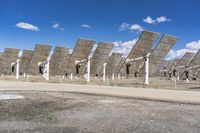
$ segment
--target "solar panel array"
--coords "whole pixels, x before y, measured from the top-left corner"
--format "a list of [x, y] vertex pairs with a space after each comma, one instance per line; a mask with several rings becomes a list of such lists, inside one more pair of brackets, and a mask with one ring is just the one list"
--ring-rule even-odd
[[[161, 38], [156, 47], [152, 49], [153, 46], [157, 41], [159, 37], [160, 33], [158, 33], [147, 31], [143, 31], [128, 55], [126, 58], [122, 57], [122, 54], [114, 53], [109, 57], [114, 46], [114, 44], [110, 43], [103, 42], [99, 42], [91, 60], [91, 75], [95, 75], [102, 76], [103, 64], [107, 61], [107, 65], [106, 72], [110, 77], [114, 72], [116, 76], [118, 73], [126, 75], [128, 71], [127, 72], [126, 61], [128, 59], [132, 59], [140, 57], [143, 57], [147, 55], [147, 53], [151, 53], [150, 59], [150, 63], [149, 67], [150, 76], [156, 76], [161, 68], [164, 68], [163, 64], [162, 64], [165, 57], [169, 51], [177, 41], [177, 38], [169, 35], [165, 35]], [[94, 47], [95, 41], [87, 39], [78, 39], [75, 47], [72, 53], [73, 54], [69, 54], [69, 49], [67, 48], [56, 46], [50, 60], [50, 76], [61, 75], [66, 75], [72, 73], [77, 74], [77, 68], [75, 65], [75, 61], [79, 61], [87, 59]], [[24, 50], [21, 58], [20, 67], [20, 73], [25, 73], [33, 75], [39, 75], [39, 71], [38, 62], [46, 61], [49, 56], [52, 47], [50, 45], [36, 44], [34, 51], [28, 50]], [[144, 66], [144, 60], [137, 60], [132, 63], [129, 68], [129, 72], [130, 76], [134, 75], [139, 72], [142, 74]], [[173, 67], [184, 64], [188, 63], [191, 59], [192, 53], [186, 53], [180, 61], [176, 60], [172, 62], [168, 62], [167, 70], [171, 71]], [[2, 73], [5, 68], [5, 63], [1, 63], [2, 62], [8, 62], [4, 59], [6, 54], [9, 52], [4, 52], [1, 60], [1, 54], [0, 56], [0, 66]], [[83, 75], [86, 70], [86, 62], [85, 65], [81, 65], [79, 69], [79, 75]], [[195, 57], [190, 63], [190, 67], [200, 63]], [[11, 68], [8, 69], [10, 70], [4, 73], [11, 73]], [[200, 55], [197, 57], [196, 58], [200, 58]], [[17, 54], [18, 56], [19, 49]], [[15, 62], [17, 58], [16, 56]]]
[[[67, 65], [70, 59], [71, 55], [72, 54], [67, 54], [63, 62], [63, 63], [60, 64], [57, 72], [58, 75], [64, 75], [68, 72], [66, 72], [66, 68], [65, 68]], [[67, 76], [67, 75], [66, 74], [66, 76]]]
[[167, 55], [170, 50], [174, 45], [177, 41], [177, 38], [169, 35], [164, 35], [161, 39], [158, 44], [154, 49], [149, 59], [149, 75], [151, 76], [155, 76], [156, 72], [159, 70], [161, 62], [163, 61], [166, 55]]
[[[77, 43], [73, 52], [68, 63], [67, 64], [66, 69], [66, 73], [70, 74], [71, 73], [77, 74], [76, 73], [75, 61], [79, 61], [82, 60], [87, 59], [95, 43], [95, 41], [93, 40], [82, 39], [78, 39]], [[85, 69], [85, 67], [81, 67], [80, 69], [80, 73], [78, 74], [83, 74]]]
[[[127, 59], [131, 59], [139, 57], [146, 56], [147, 54], [147, 53], [151, 52], [151, 49], [153, 45], [157, 40], [160, 34], [158, 33], [147, 31], [143, 31], [136, 43], [133, 47], [128, 56]], [[131, 64], [130, 70], [130, 74], [135, 74], [135, 71], [136, 73], [138, 67], [144, 62], [140, 60], [136, 61], [135, 62], [132, 66]], [[122, 67], [126, 67], [124, 62]]]
[[0, 64], [2, 60], [2, 54], [4, 54], [0, 52]]
[[[192, 67], [199, 65], [200, 65], [200, 59], [199, 61], [200, 57], [200, 49], [195, 55], [188, 65], [189, 68]], [[199, 68], [194, 68], [196, 69], [191, 69], [189, 75], [190, 73], [190, 78], [192, 75], [196, 75], [196, 73], [197, 73]], [[184, 78], [185, 76], [183, 72], [181, 75], [181, 78]]]
[[42, 62], [46, 61], [50, 53], [50, 51], [52, 47], [53, 46], [48, 45], [38, 44], [36, 44], [33, 54], [32, 59], [31, 57], [31, 61], [29, 66], [28, 71], [27, 73], [33, 75], [37, 75], [41, 74], [39, 72], [38, 62]]
[[113, 46], [114, 48], [114, 44], [111, 43], [99, 42], [97, 47], [95, 51], [91, 60], [91, 74], [94, 75], [100, 75], [100, 71], [102, 70], [103, 66], [103, 65], [109, 57], [110, 51], [111, 53]]
[[124, 69], [120, 67], [124, 64], [126, 58], [122, 57], [120, 61], [117, 65], [114, 72], [115, 74], [116, 75], [120, 73], [121, 74], [126, 74], [124, 70], [124, 72], [122, 72], [123, 70], [121, 69]]
[[[51, 75], [55, 76], [56, 75], [60, 75], [59, 69], [63, 69], [64, 63], [65, 58], [67, 58], [69, 51], [69, 49], [67, 48], [62, 47], [58, 46], [56, 46], [54, 50], [54, 52], [52, 56], [51, 55], [50, 66], [50, 71], [51, 69], [50, 74]], [[64, 73], [61, 74], [64, 75]]]
[[20, 51], [19, 49], [9, 48], [5, 48], [3, 54], [2, 53], [2, 58], [0, 64], [0, 74], [10, 75], [12, 73], [11, 64], [12, 62], [16, 62], [18, 57], [18, 55]]
[[165, 71], [168, 65], [171, 61], [169, 60], [163, 60], [160, 65], [160, 66], [155, 75], [158, 77], [163, 77], [164, 75], [164, 69]]
[[116, 53], [112, 53], [112, 54], [108, 60], [106, 68], [106, 72], [108, 76], [110, 76], [114, 73], [116, 68], [120, 61], [122, 57], [122, 54]]
[[173, 60], [168, 64], [167, 69], [168, 71], [172, 71], [172, 68], [177, 66], [177, 65], [180, 60], [181, 59], [176, 59], [174, 60]]
[[177, 65], [177, 67], [180, 66], [184, 66], [188, 64], [189, 64], [193, 57], [194, 57], [195, 53], [191, 52], [186, 52], [182, 58], [180, 60]]
[[185, 67], [182, 67], [188, 65], [189, 65], [190, 61], [191, 61], [195, 54], [195, 53], [190, 52], [186, 52], [184, 55], [177, 64], [176, 67], [180, 67], [178, 69], [178, 75], [180, 76], [184, 73]]
[[20, 67], [19, 68], [20, 74], [27, 73], [29, 65], [30, 65], [31, 59], [33, 55], [33, 51], [31, 50], [23, 50], [22, 57], [21, 55], [20, 62]]

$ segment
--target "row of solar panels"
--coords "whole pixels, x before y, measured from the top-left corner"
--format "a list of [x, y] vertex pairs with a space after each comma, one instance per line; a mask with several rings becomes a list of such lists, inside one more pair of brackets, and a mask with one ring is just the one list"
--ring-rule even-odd
[[[106, 70], [108, 75], [117, 74], [119, 73], [126, 74], [127, 72], [126, 62], [125, 64], [126, 59], [130, 59], [139, 57], [144, 56], [148, 53], [151, 52], [150, 61], [150, 75], [152, 76], [156, 74], [160, 68], [162, 62], [169, 51], [177, 41], [177, 38], [169, 35], [164, 34], [161, 38], [159, 33], [152, 32], [148, 31], [143, 31], [135, 44], [130, 52], [126, 58], [122, 57], [122, 54], [118, 53], [113, 53], [109, 56], [114, 46], [115, 45], [111, 43], [99, 42], [95, 51], [92, 57], [91, 64], [91, 75], [102, 75], [103, 64], [107, 61], [107, 66]], [[50, 75], [63, 75], [67, 73], [76, 73], [75, 61], [80, 60], [86, 59], [90, 54], [96, 42], [94, 40], [82, 39], [78, 39], [78, 40], [72, 54], [69, 54], [69, 49], [62, 47], [55, 47], [54, 51], [51, 57], [50, 66]], [[38, 63], [47, 60], [51, 50], [52, 46], [48, 45], [37, 44], [34, 51], [28, 50], [24, 50], [21, 57], [20, 66], [20, 73], [26, 73], [32, 75], [39, 75], [38, 67]], [[0, 74], [11, 74], [10, 64], [17, 60], [20, 49], [6, 48], [1, 56], [0, 61]], [[129, 69], [129, 75], [137, 73], [142, 74], [143, 72], [143, 68], [144, 62], [140, 60], [135, 62]], [[86, 70], [85, 67], [80, 67], [79, 74], [84, 74]], [[154, 49], [153, 47], [156, 43], [156, 47]]]
[[[174, 69], [178, 68], [178, 72], [177, 72], [176, 76], [179, 76], [181, 78], [185, 78], [185, 76], [184, 72], [186, 71], [186, 67], [183, 67], [186, 66], [189, 68], [190, 68], [200, 65], [200, 48], [196, 53], [192, 52], [186, 52], [181, 59], [177, 59], [169, 61], [163, 61], [162, 65], [161, 66], [160, 70], [167, 69], [169, 73], [171, 71], [172, 73], [173, 69]], [[194, 68], [190, 70], [190, 74], [189, 77], [193, 77], [200, 78], [200, 71], [199, 67], [195, 67], [197, 68]], [[159, 70], [157, 74], [161, 76], [162, 76], [164, 72], [165, 71], [161, 72]]]
[[[75, 65], [75, 61], [79, 60], [83, 60], [87, 58], [89, 55], [95, 43], [95, 41], [86, 39], [78, 39], [76, 45], [72, 54], [69, 54], [69, 49], [67, 48], [56, 46], [50, 60], [50, 74], [53, 75], [64, 75], [67, 73], [76, 73]], [[39, 75], [38, 62], [41, 62], [46, 61], [50, 53], [52, 46], [48, 45], [38, 44], [35, 47], [34, 51], [30, 50], [23, 50], [23, 52], [20, 58], [20, 73], [22, 74], [24, 73], [32, 75]], [[91, 72], [93, 72], [93, 74], [99, 74], [101, 70], [101, 66], [103, 66], [103, 63], [107, 61], [108, 58], [109, 60], [109, 55], [114, 45], [114, 44], [107, 43], [103, 42], [99, 42], [98, 46], [95, 51], [91, 62]], [[11, 74], [11, 63], [16, 61], [18, 57], [20, 51], [19, 49], [9, 48], [5, 48], [4, 52], [0, 56], [0, 73], [3, 74], [7, 75]], [[85, 70], [85, 67], [81, 67], [79, 71], [80, 71], [80, 74], [83, 74]], [[113, 56], [120, 55], [122, 54], [119, 54], [113, 53], [110, 58], [113, 58]]]

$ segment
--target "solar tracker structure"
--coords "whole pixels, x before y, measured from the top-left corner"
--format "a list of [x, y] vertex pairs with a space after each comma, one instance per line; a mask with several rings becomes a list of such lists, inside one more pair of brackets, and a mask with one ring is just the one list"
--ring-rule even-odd
[[[132, 59], [145, 56], [147, 55], [147, 53], [151, 52], [151, 49], [153, 45], [157, 40], [160, 34], [158, 33], [147, 31], [143, 31], [136, 43], [133, 47], [132, 49], [128, 55], [126, 59], [126, 60], [128, 59]], [[135, 61], [130, 67], [129, 70], [129, 74], [135, 74], [135, 71], [136, 73], [138, 67], [142, 65], [141, 64], [144, 62], [141, 60], [137, 60], [139, 61]], [[125, 67], [126, 69], [126, 66], [125, 61], [121, 67]]]
[[[63, 69], [65, 58], [67, 58], [69, 51], [69, 49], [67, 48], [62, 47], [58, 46], [56, 46], [54, 50], [54, 52], [52, 56], [51, 55], [50, 66], [50, 74], [51, 76], [60, 75], [61, 73], [59, 72], [61, 68], [62, 69]], [[61, 74], [64, 75], [64, 73]]]
[[20, 74], [22, 74], [27, 73], [29, 65], [30, 65], [30, 62], [33, 55], [33, 51], [31, 50], [23, 50], [22, 57], [21, 55], [20, 61], [20, 65], [19, 70]]
[[[200, 65], [200, 59], [199, 61], [200, 57], [200, 50], [199, 50], [192, 59], [189, 63], [188, 66], [190, 68], [195, 66]], [[194, 75], [198, 75], [198, 71], [200, 70], [198, 70], [200, 67], [198, 68], [190, 69], [189, 77], [192, 77]], [[185, 69], [181, 75], [180, 77], [182, 78], [186, 78], [185, 77], [184, 71], [187, 69]]]
[[95, 41], [94, 40], [82, 39], [78, 39], [78, 40], [69, 61], [67, 64], [65, 72], [67, 73], [65, 74], [69, 74], [72, 73], [77, 75], [80, 74], [84, 74], [85, 70], [85, 66], [80, 66], [80, 68], [78, 68], [78, 72], [76, 67], [75, 65], [75, 61], [79, 61], [87, 59], [95, 43]]
[[[126, 58], [124, 57], [122, 57], [120, 61], [117, 65], [114, 72], [116, 74], [114, 75], [121, 74], [123, 75], [127, 73], [125, 71], [122, 66], [122, 68], [120, 67], [123, 65]], [[123, 69], [123, 70], [122, 71], [122, 69]]]
[[39, 72], [38, 62], [42, 62], [46, 61], [50, 53], [50, 51], [52, 47], [53, 46], [48, 45], [38, 44], [36, 44], [33, 54], [32, 58], [31, 59], [30, 65], [29, 66], [28, 71], [27, 73], [31, 75], [37, 75], [41, 74]]
[[114, 72], [114, 71], [119, 63], [122, 57], [122, 54], [118, 53], [112, 53], [112, 54], [108, 60], [106, 68], [106, 72], [108, 76], [111, 76]]
[[113, 46], [114, 48], [114, 44], [110, 43], [103, 42], [99, 42], [97, 47], [95, 51], [91, 60], [91, 74], [96, 76], [100, 75], [100, 73], [103, 67], [103, 65], [109, 57], [110, 51], [111, 53]]
[[2, 53], [2, 58], [0, 64], [0, 74], [3, 74], [8, 75], [12, 74], [11, 63], [15, 62], [17, 61], [20, 50], [19, 49], [11, 48], [5, 48], [3, 54]]
[[161, 39], [158, 44], [154, 49], [149, 59], [149, 75], [151, 76], [155, 76], [156, 72], [159, 70], [161, 63], [164, 59], [165, 57], [173, 46], [174, 46], [178, 39], [175, 37], [168, 35], [164, 35]]

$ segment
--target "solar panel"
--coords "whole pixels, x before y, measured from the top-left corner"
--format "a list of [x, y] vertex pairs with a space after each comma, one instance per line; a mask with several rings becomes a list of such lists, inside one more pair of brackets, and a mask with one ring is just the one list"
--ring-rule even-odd
[[26, 73], [27, 73], [29, 65], [30, 65], [31, 57], [32, 59], [33, 51], [31, 50], [23, 50], [22, 57], [21, 55], [20, 61], [20, 65], [19, 70], [21, 74]]
[[155, 75], [158, 76], [162, 77], [164, 75], [164, 71], [162, 70], [165, 70], [170, 62], [172, 61], [169, 60], [163, 60], [160, 65], [160, 66]]
[[2, 58], [0, 64], [0, 72], [1, 74], [10, 75], [12, 73], [11, 64], [12, 62], [16, 62], [16, 61], [18, 57], [19, 51], [20, 51], [19, 49], [9, 48], [5, 48], [3, 54], [2, 53]]
[[[133, 47], [128, 56], [127, 59], [131, 59], [143, 56], [146, 56], [147, 54], [147, 53], [151, 52], [151, 49], [153, 45], [157, 40], [160, 34], [158, 33], [147, 31], [143, 31], [136, 43]], [[135, 62], [132, 66], [131, 64], [130, 70], [130, 74], [134, 74], [139, 66], [141, 65], [143, 61], [139, 60], [140, 61], [135, 61]], [[125, 61], [123, 65], [123, 66], [120, 67], [125, 67]]]
[[[115, 73], [116, 76], [119, 72], [120, 74], [127, 74], [122, 72], [122, 71], [120, 71], [120, 69], [123, 64], [126, 58], [122, 57], [119, 63], [117, 64], [117, 67], [115, 69], [114, 73]], [[125, 71], [124, 72], [125, 72]]]
[[180, 66], [184, 66], [188, 64], [189, 64], [193, 57], [194, 57], [195, 53], [191, 52], [186, 52], [182, 58], [180, 60], [177, 65], [177, 67]]
[[31, 61], [29, 66], [28, 71], [27, 73], [33, 75], [39, 75], [40, 73], [39, 74], [38, 62], [42, 62], [46, 61], [50, 53], [50, 51], [52, 47], [53, 46], [48, 45], [38, 44], [37, 43], [33, 52], [33, 57], [32, 55]]
[[0, 64], [2, 60], [2, 54], [4, 54], [0, 52]]
[[[95, 43], [95, 41], [93, 40], [82, 39], [78, 39], [77, 43], [76, 44], [75, 48], [72, 54], [68, 63], [67, 62], [66, 73], [70, 74], [71, 73], [77, 74], [76, 72], [75, 61], [79, 61], [82, 60], [87, 59]], [[80, 71], [79, 74], [83, 74], [85, 69], [85, 67], [81, 67], [79, 71]]]
[[189, 64], [189, 67], [196, 66], [196, 65], [200, 65], [200, 59], [199, 61], [200, 57], [200, 49], [195, 55], [194, 57]]
[[161, 39], [158, 44], [154, 49], [150, 57], [149, 62], [149, 75], [151, 76], [155, 76], [155, 73], [159, 70], [161, 62], [163, 61], [165, 57], [168, 53], [170, 50], [174, 45], [177, 41], [178, 39], [175, 37], [168, 35], [164, 35]]
[[114, 44], [111, 43], [99, 42], [97, 47], [95, 51], [91, 60], [91, 74], [96, 75], [100, 75], [100, 71], [102, 70], [103, 66], [103, 65], [109, 57], [110, 52], [111, 52], [114, 45]]
[[[188, 66], [189, 68], [192, 67], [199, 65], [200, 65], [200, 59], [199, 61], [200, 57], [200, 50], [199, 50], [192, 59], [189, 63]], [[194, 68], [196, 69], [191, 69], [189, 75], [190, 73], [190, 77], [194, 74], [195, 75], [197, 73], [199, 68]], [[180, 77], [183, 78], [185, 77], [185, 75], [183, 72]], [[185, 71], [185, 70], [184, 69], [184, 71]]]
[[[181, 58], [176, 67], [184, 66], [189, 64], [193, 57], [194, 57], [195, 53], [191, 52], [186, 52], [182, 58]], [[177, 69], [179, 70], [179, 76], [181, 76], [185, 69], [185, 67]]]
[[[67, 65], [70, 59], [71, 55], [72, 54], [67, 54], [67, 55], [64, 60], [63, 63], [60, 64], [57, 72], [58, 75], [66, 75], [67, 77], [66, 73], [67, 73], [65, 68]], [[63, 67], [64, 67], [64, 68], [63, 69]]]
[[[56, 76], [54, 75], [60, 75], [59, 69], [63, 69], [64, 65], [64, 61], [65, 59], [68, 55], [69, 49], [67, 48], [62, 47], [58, 46], [56, 46], [54, 50], [54, 52], [52, 56], [51, 55], [50, 66], [50, 75]], [[64, 75], [64, 73], [61, 74]]]
[[172, 71], [172, 68], [177, 66], [177, 65], [180, 60], [181, 59], [176, 59], [174, 60], [173, 60], [168, 64], [167, 69], [168, 71]]
[[107, 63], [106, 70], [107, 75], [111, 76], [114, 72], [115, 69], [119, 63], [122, 57], [122, 54], [118, 53], [112, 53], [112, 54], [109, 59]]
[[161, 70], [163, 70], [164, 68], [168, 68], [167, 67], [170, 62], [170, 60], [164, 60], [161, 62], [160, 69]]

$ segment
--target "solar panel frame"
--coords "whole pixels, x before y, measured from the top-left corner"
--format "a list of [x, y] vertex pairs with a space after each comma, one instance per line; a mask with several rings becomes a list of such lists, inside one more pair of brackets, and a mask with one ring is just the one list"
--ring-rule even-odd
[[[68, 74], [68, 73], [70, 74], [71, 73], [76, 74], [76, 72], [75, 61], [79, 61], [87, 59], [95, 43], [95, 41], [94, 40], [84, 39], [80, 39], [80, 37], [77, 41], [75, 48], [73, 51], [68, 63], [67, 63], [65, 72]], [[80, 70], [79, 76], [80, 74], [84, 74], [85, 70], [85, 67], [81, 67]]]
[[16, 62], [17, 61], [20, 50], [19, 49], [11, 48], [5, 48], [3, 53], [2, 55], [2, 59], [0, 63], [0, 74], [3, 74], [8, 75], [12, 74], [11, 64], [12, 62]]
[[[200, 48], [197, 53], [196, 53], [192, 59], [188, 64], [189, 69], [191, 67], [193, 67], [199, 65], [200, 65], [200, 59], [199, 61], [200, 57]], [[197, 72], [199, 68], [194, 68], [196, 69], [191, 69], [189, 75], [190, 78], [193, 74], [197, 73]], [[183, 78], [185, 77], [184, 73], [186, 69], [184, 69], [184, 70], [180, 77]]]
[[103, 65], [109, 57], [110, 54], [114, 46], [114, 44], [110, 43], [103, 42], [99, 42], [97, 47], [95, 51], [91, 60], [91, 74], [94, 75], [100, 75], [100, 73], [103, 67]]
[[30, 65], [31, 59], [33, 55], [33, 51], [31, 50], [23, 50], [22, 57], [21, 55], [20, 61], [20, 65], [19, 70], [20, 74], [27, 73], [29, 65]]
[[0, 54], [0, 64], [2, 60], [2, 57], [3, 53], [1, 51]]
[[181, 59], [176, 59], [172, 60], [168, 65], [167, 68], [168, 71], [172, 71], [172, 68], [177, 66], [177, 65], [180, 60]]
[[126, 58], [124, 57], [123, 56], [115, 69], [114, 74], [115, 72], [115, 76], [116, 75], [120, 73], [121, 74], [126, 74], [121, 72], [120, 71], [121, 67], [123, 64]]
[[[191, 61], [195, 54], [196, 53], [190, 52], [186, 52], [180, 60], [176, 66], [177, 67], [189, 65], [190, 61]], [[183, 68], [178, 68], [178, 73], [180, 77], [183, 73], [185, 69], [185, 67]]]
[[[64, 65], [65, 58], [68, 56], [69, 50], [69, 49], [64, 47], [56, 46], [53, 53], [51, 57], [50, 64], [50, 74], [51, 76], [60, 75], [59, 69], [63, 69]], [[61, 74], [64, 75], [64, 74], [65, 73]]]
[[151, 76], [155, 76], [156, 72], [158, 71], [161, 63], [164, 59], [170, 50], [175, 44], [177, 42], [178, 38], [170, 35], [166, 35], [166, 33], [160, 40], [158, 44], [154, 49], [151, 54], [150, 58], [149, 59], [149, 75]]
[[120, 61], [122, 57], [122, 54], [120, 53], [112, 53], [112, 54], [108, 60], [107, 62], [106, 71], [107, 75], [110, 76], [114, 73], [116, 68]]
[[38, 62], [43, 62], [47, 60], [49, 56], [52, 46], [44, 44], [36, 44], [35, 49], [34, 47], [33, 55], [31, 59], [30, 66], [29, 64], [28, 72], [26, 72], [30, 75], [40, 75], [39, 71]]
[[[125, 62], [127, 59], [131, 59], [139, 57], [146, 56], [147, 54], [147, 53], [151, 52], [151, 49], [153, 45], [157, 40], [159, 37], [160, 33], [153, 32], [147, 31], [143, 31], [140, 36], [136, 43], [131, 50], [123, 64], [120, 69], [122, 69], [123, 66], [125, 69], [126, 65], [125, 67]], [[135, 60], [134, 66], [133, 64], [130, 68], [130, 74], [134, 74], [137, 70], [137, 68], [144, 62], [140, 60], [136, 61]]]

